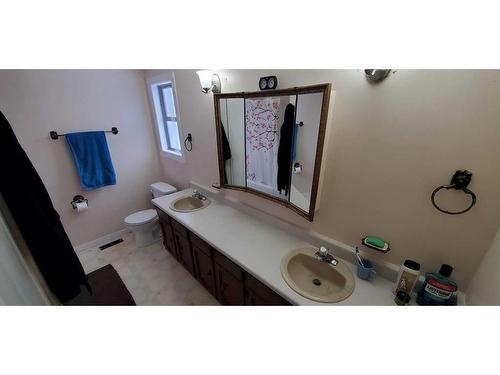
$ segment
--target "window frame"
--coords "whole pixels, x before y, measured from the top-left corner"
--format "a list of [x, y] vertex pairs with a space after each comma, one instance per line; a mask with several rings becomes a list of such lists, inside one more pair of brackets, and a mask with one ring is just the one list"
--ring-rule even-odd
[[[167, 144], [167, 150], [163, 150], [166, 152], [170, 152], [178, 154], [182, 152], [182, 148], [180, 140], [181, 138], [178, 124], [177, 107], [175, 101], [173, 82], [165, 82], [156, 86], [158, 91], [159, 98], [162, 115], [163, 125], [166, 140]], [[167, 115], [166, 106], [164, 96], [164, 89], [171, 88], [172, 92], [172, 96], [174, 107], [176, 113], [176, 117], [171, 117]], [[168, 122], [175, 122], [177, 126], [179, 142], [179, 149], [172, 148], [171, 142], [170, 131], [168, 127]]]
[[[161, 156], [181, 162], [185, 162], [185, 155], [182, 144], [183, 135], [182, 126], [180, 118], [181, 116], [179, 104], [177, 99], [175, 79], [173, 72], [166, 72], [146, 79], [150, 101], [151, 109], [155, 122], [155, 131], [157, 138], [158, 145]], [[172, 87], [173, 103], [175, 108], [176, 118], [166, 116], [166, 108], [161, 87]], [[180, 150], [178, 151], [172, 148], [170, 142], [170, 138], [168, 134], [168, 128], [167, 121], [171, 121], [171, 119], [176, 119], [179, 136]]]

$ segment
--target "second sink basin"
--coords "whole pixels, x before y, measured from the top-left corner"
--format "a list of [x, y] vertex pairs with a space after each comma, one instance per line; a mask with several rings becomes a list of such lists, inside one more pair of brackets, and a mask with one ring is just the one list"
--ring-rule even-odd
[[315, 256], [317, 249], [313, 248], [304, 248], [291, 251], [283, 259], [281, 265], [281, 272], [284, 279], [291, 288], [301, 295], [309, 299], [320, 302], [331, 303], [342, 301], [351, 295], [354, 290], [355, 283], [353, 275], [348, 266], [339, 259], [336, 266], [325, 262], [319, 261]]
[[191, 212], [196, 211], [202, 209], [206, 207], [211, 203], [209, 197], [204, 200], [199, 199], [192, 196], [184, 196], [186, 197], [181, 197], [175, 200], [170, 204], [170, 208], [175, 211], [180, 212]]

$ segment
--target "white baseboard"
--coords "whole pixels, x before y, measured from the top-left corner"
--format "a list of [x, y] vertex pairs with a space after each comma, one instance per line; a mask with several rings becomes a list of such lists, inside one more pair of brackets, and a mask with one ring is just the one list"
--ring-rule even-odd
[[80, 245], [74, 247], [74, 249], [76, 253], [80, 253], [91, 248], [94, 248], [118, 239], [124, 235], [130, 232], [130, 230], [126, 228], [120, 230], [103, 236], [96, 239]]

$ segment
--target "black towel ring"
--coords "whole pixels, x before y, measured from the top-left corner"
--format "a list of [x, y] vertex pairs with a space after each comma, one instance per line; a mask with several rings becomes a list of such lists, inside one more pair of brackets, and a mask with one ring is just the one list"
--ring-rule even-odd
[[189, 152], [192, 150], [192, 136], [189, 132], [184, 142], [185, 149]]
[[[470, 184], [472, 177], [472, 173], [466, 170], [459, 170], [455, 172], [449, 185], [444, 185], [437, 188], [432, 192], [431, 199], [433, 206], [438, 210], [444, 213], [451, 215], [457, 215], [462, 214], [470, 210], [476, 203], [476, 195], [466, 187]], [[459, 211], [448, 211], [441, 208], [436, 204], [435, 200], [435, 196], [439, 191], [443, 189], [447, 190], [452, 189], [461, 190], [465, 193], [471, 196], [471, 203], [466, 209]]]

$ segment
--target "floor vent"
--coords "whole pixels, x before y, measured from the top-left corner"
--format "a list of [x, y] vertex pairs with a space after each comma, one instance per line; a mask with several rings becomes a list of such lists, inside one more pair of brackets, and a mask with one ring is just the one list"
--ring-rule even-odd
[[98, 248], [101, 250], [103, 250], [113, 246], [122, 242], [124, 241], [122, 240], [124, 239], [120, 238], [119, 239], [112, 241], [103, 245]]

